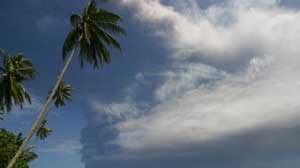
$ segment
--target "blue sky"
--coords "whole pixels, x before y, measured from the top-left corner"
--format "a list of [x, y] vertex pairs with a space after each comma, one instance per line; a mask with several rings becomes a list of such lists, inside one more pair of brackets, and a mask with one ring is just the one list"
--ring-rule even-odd
[[[123, 53], [113, 52], [112, 63], [99, 70], [86, 66], [80, 70], [79, 61], [75, 58], [65, 78], [74, 87], [73, 101], [63, 108], [53, 110], [49, 115], [49, 125], [54, 131], [53, 135], [43, 142], [38, 142], [39, 159], [32, 163], [32, 167], [55, 167], [94, 168], [98, 167], [129, 168], [141, 167], [192, 168], [202, 166], [208, 168], [230, 168], [234, 167], [251, 168], [299, 167], [299, 138], [300, 79], [299, 38], [300, 23], [299, 1], [293, 0], [199, 0], [117, 0], [105, 6], [123, 16], [128, 34], [126, 38], [119, 38], [123, 47]], [[27, 132], [39, 108], [45, 99], [62, 64], [61, 55], [61, 46], [70, 26], [68, 21], [70, 14], [81, 11], [87, 1], [75, 0], [71, 2], [64, 0], [43, 1], [34, 0], [18, 1], [0, 1], [1, 36], [0, 47], [11, 53], [22, 52], [34, 62], [39, 73], [34, 81], [25, 84], [34, 96], [34, 103], [23, 110], [14, 109], [0, 125], [14, 131]]]

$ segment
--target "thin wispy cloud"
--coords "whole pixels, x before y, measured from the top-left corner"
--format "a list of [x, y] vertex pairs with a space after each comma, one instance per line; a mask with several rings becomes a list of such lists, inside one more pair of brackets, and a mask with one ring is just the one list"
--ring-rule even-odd
[[57, 17], [49, 15], [46, 15], [42, 17], [36, 22], [36, 26], [39, 31], [46, 31], [50, 29], [52, 29], [56, 27], [57, 27], [58, 24], [61, 24], [61, 21]]
[[82, 148], [82, 146], [79, 140], [69, 139], [59, 139], [51, 142], [52, 143], [47, 146], [49, 147], [44, 147], [40, 149], [37, 150], [40, 152], [50, 153], [63, 154], [72, 154], [79, 153], [79, 152]]

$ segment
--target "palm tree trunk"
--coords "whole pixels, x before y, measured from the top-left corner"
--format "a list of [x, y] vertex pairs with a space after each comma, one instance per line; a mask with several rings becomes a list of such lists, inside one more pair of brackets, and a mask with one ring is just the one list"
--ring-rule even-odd
[[64, 75], [74, 56], [76, 52], [77, 46], [75, 46], [65, 64], [58, 77], [54, 87], [51, 92], [44, 105], [40, 111], [34, 123], [31, 128], [26, 137], [22, 143], [14, 157], [11, 159], [7, 167], [5, 168], [12, 168], [15, 163], [21, 155], [29, 141], [35, 132], [38, 128], [39, 127], [39, 123], [42, 121], [43, 117], [47, 111], [48, 108], [57, 90], [59, 85], [62, 80]]

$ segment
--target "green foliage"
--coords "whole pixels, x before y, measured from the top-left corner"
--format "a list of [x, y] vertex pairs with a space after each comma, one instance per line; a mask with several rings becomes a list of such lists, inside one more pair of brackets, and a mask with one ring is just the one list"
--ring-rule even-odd
[[57, 107], [64, 106], [65, 104], [65, 100], [71, 101], [72, 99], [71, 93], [72, 89], [71, 85], [67, 84], [66, 84], [63, 82], [62, 81], [59, 85], [57, 90], [53, 98], [55, 106]]
[[126, 35], [126, 31], [119, 24], [122, 20], [120, 16], [111, 12], [98, 8], [97, 7], [95, 2], [91, 1], [85, 9], [82, 15], [74, 14], [70, 17], [70, 21], [73, 28], [68, 35], [64, 43], [63, 48], [63, 59], [65, 59], [68, 53], [72, 51], [74, 48], [79, 47], [80, 49], [80, 55], [81, 65], [82, 67], [85, 61], [97, 68], [101, 65], [103, 65], [110, 62], [111, 59], [108, 47], [115, 48], [121, 51], [121, 47], [118, 41], [111, 36], [111, 34]]
[[48, 121], [44, 119], [41, 124], [37, 132], [36, 131], [36, 135], [39, 139], [43, 140], [47, 138], [52, 132], [52, 129], [46, 127], [47, 122]]
[[[0, 129], [0, 168], [5, 168], [7, 165], [9, 161], [14, 155], [23, 141], [22, 136], [21, 134], [16, 135], [4, 129]], [[26, 149], [16, 163], [13, 168], [29, 168], [28, 163], [29, 165], [29, 162], [37, 158], [37, 155], [29, 149]]]
[[32, 80], [34, 77], [36, 73], [36, 71], [32, 63], [29, 59], [24, 58], [24, 56], [20, 53], [12, 56], [7, 53], [2, 49], [0, 49], [0, 55], [2, 56], [3, 60], [2, 67], [0, 67], [1, 74], [0, 79], [0, 110], [9, 112], [10, 111], [13, 104], [22, 108], [25, 101], [26, 99], [30, 104], [31, 102], [31, 97], [30, 95], [23, 86], [22, 83], [28, 80]]

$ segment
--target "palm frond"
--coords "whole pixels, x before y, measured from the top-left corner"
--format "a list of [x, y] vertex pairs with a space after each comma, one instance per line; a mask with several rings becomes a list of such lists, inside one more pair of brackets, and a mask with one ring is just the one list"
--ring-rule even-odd
[[19, 159], [19, 160], [23, 160], [27, 162], [29, 162], [37, 158], [39, 156], [37, 154], [32, 151], [31, 151], [30, 147], [29, 149], [25, 149], [22, 154], [20, 158]]
[[97, 7], [95, 1], [92, 0], [84, 10], [82, 16], [77, 14], [73, 14], [70, 19], [71, 24], [74, 28], [69, 34], [64, 44], [63, 51], [63, 58], [65, 58], [66, 54], [72, 50], [76, 39], [79, 45], [80, 51], [79, 55], [81, 67], [84, 65], [84, 61], [92, 65], [96, 68], [105, 64], [109, 63], [111, 60], [110, 51], [109, 53], [108, 47], [121, 51], [121, 46], [119, 42], [112, 35], [126, 35], [126, 30], [119, 23], [123, 20], [119, 15]]
[[99, 39], [100, 38], [103, 41], [109, 46], [113, 47], [121, 51], [121, 49], [122, 51], [121, 46], [117, 40], [113, 38], [110, 34], [106, 32], [99, 27], [97, 26], [92, 27], [94, 28], [95, 33]]
[[82, 22], [82, 19], [80, 15], [78, 14], [72, 14], [70, 18], [71, 25], [75, 28], [79, 28]]
[[71, 95], [72, 89], [71, 85], [67, 84], [66, 84], [63, 82], [62, 81], [59, 85], [57, 90], [53, 98], [55, 106], [58, 107], [64, 106], [66, 104], [66, 100], [69, 101], [73, 100]]
[[4, 50], [0, 50], [3, 55], [3, 67], [0, 68], [2, 73], [0, 77], [0, 106], [2, 110], [9, 112], [14, 104], [19, 107], [22, 108], [26, 100], [30, 103], [31, 103], [31, 99], [30, 95], [23, 86], [22, 83], [28, 80], [33, 80], [36, 74], [36, 71], [31, 61], [31, 60], [25, 58], [23, 54], [20, 53], [13, 56], [8, 55]]
[[76, 43], [78, 40], [79, 34], [78, 29], [73, 29], [68, 35], [63, 45], [62, 55], [63, 57], [63, 59], [64, 61], [66, 57], [69, 52], [75, 47]]
[[46, 127], [47, 122], [48, 121], [44, 119], [41, 123], [39, 128], [36, 133], [36, 135], [39, 139], [43, 140], [46, 139], [50, 134], [51, 136], [52, 130], [52, 129]]

